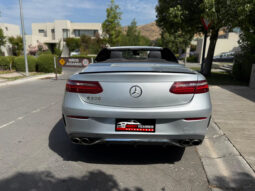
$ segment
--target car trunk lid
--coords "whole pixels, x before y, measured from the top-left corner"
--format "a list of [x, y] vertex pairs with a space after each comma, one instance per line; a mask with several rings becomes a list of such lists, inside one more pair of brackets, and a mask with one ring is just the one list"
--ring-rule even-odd
[[193, 99], [193, 94], [188, 94], [180, 95], [174, 94], [169, 91], [174, 82], [179, 81], [197, 81], [197, 73], [177, 64], [164, 66], [156, 64], [122, 64], [107, 64], [100, 67], [96, 66], [91, 66], [89, 67], [79, 74], [73, 76], [72, 80], [91, 81], [98, 81], [104, 91], [98, 94], [92, 94], [80, 93], [79, 96], [84, 102], [92, 104], [117, 107], [140, 108], [175, 106], [189, 103]]

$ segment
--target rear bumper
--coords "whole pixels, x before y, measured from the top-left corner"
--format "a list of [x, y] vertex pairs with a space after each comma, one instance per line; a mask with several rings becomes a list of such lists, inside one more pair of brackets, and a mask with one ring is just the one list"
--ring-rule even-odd
[[[65, 119], [66, 126], [65, 127], [67, 134], [72, 138], [94, 138], [97, 140], [101, 140], [104, 142], [145, 142], [166, 143], [177, 142], [180, 140], [203, 140], [207, 130], [210, 119], [212, 107], [211, 104], [209, 94], [199, 94], [195, 95], [192, 101], [188, 104], [173, 107], [143, 108], [130, 108], [112, 107], [88, 104], [77, 98], [77, 94], [67, 93], [64, 100], [63, 107], [63, 115]], [[136, 119], [156, 119], [155, 133], [141, 132], [119, 132], [115, 131], [115, 121], [117, 118]], [[196, 118], [199, 117], [208, 117], [203, 120], [189, 121], [183, 119], [187, 118]], [[79, 119], [66, 117], [70, 115], [73, 116], [85, 116], [89, 119]]]
[[80, 119], [76, 119], [70, 118], [65, 116], [66, 125], [65, 127], [67, 134], [71, 137], [83, 137], [94, 138], [117, 139], [155, 139], [153, 140], [162, 139], [166, 139], [170, 140], [175, 139], [203, 139], [206, 132], [209, 121], [209, 118], [204, 120], [194, 121], [191, 122], [189, 121], [177, 119], [156, 119], [155, 132], [129, 132], [115, 131], [115, 118], [98, 118]]

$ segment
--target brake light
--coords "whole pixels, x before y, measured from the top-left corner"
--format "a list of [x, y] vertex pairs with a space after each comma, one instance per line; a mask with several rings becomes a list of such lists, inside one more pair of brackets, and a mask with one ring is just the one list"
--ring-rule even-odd
[[93, 81], [80, 81], [72, 80], [68, 80], [67, 84], [66, 85], [66, 92], [79, 93], [96, 94], [103, 92], [103, 90], [99, 82]]
[[173, 84], [169, 91], [172, 93], [177, 94], [199, 94], [208, 92], [209, 90], [208, 84], [206, 80], [202, 80], [204, 81], [192, 81], [176, 82]]

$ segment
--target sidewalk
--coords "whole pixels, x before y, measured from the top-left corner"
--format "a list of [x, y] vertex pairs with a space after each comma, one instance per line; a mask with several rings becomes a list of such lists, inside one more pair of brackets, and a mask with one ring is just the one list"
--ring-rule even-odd
[[[35, 80], [39, 79], [48, 78], [54, 78], [55, 76], [55, 74], [53, 73], [49, 73], [47, 74], [43, 74], [31, 76], [19, 79], [12, 81], [4, 80], [0, 79], [0, 87], [8, 85], [13, 85], [22, 83]], [[63, 74], [63, 73], [59, 75], [57, 76], [59, 76]]]
[[24, 74], [16, 72], [12, 72], [10, 73], [4, 73], [0, 74], [0, 83], [6, 82], [9, 80], [7, 79], [15, 78], [19, 78], [23, 76], [24, 76]]
[[252, 168], [255, 170], [255, 90], [244, 86], [211, 86], [210, 91], [213, 107], [213, 120], [225, 134], [234, 146], [240, 153]]
[[18, 77], [26, 75], [25, 74], [18, 72], [10, 72], [12, 73], [8, 73], [0, 74], [0, 78], [5, 78]]

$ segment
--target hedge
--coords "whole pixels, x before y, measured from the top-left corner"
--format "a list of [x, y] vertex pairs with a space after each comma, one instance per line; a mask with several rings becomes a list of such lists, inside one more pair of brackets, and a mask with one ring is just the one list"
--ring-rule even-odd
[[79, 58], [94, 58], [97, 56], [95, 55], [96, 56], [91, 55], [93, 56], [89, 55], [79, 54], [81, 55], [73, 55], [70, 57]]
[[3, 70], [9, 70], [10, 68], [10, 64], [8, 58], [4, 56], [0, 56], [0, 69]]
[[198, 63], [198, 56], [196, 55], [192, 55], [187, 58], [187, 62], [196, 63]]
[[52, 54], [50, 50], [45, 50], [47, 51], [38, 51], [37, 54], [39, 56], [43, 54]]
[[[25, 72], [25, 61], [24, 56], [18, 56], [20, 57], [16, 57], [14, 60], [14, 65], [16, 69], [16, 71]], [[29, 72], [35, 72], [36, 70], [36, 58], [33, 56], [27, 56], [28, 66]]]
[[[38, 72], [51, 73], [55, 72], [54, 65], [54, 55], [50, 54], [44, 54], [40, 55], [37, 59], [37, 70]], [[62, 67], [60, 67], [57, 63], [57, 73], [61, 73], [62, 71]]]
[[6, 56], [9, 62], [9, 67], [11, 70], [16, 69], [14, 61], [15, 60], [15, 56]]
[[82, 55], [73, 55], [70, 57], [75, 58], [91, 58], [89, 56], [81, 54]]
[[0, 69], [5, 70], [10, 70], [15, 69], [14, 62], [15, 56], [0, 56]]
[[233, 76], [238, 80], [245, 81], [243, 82], [248, 82], [250, 81], [250, 77], [251, 73], [252, 65], [253, 64], [255, 63], [255, 55], [246, 53], [242, 53], [235, 56], [233, 69], [232, 72]]

